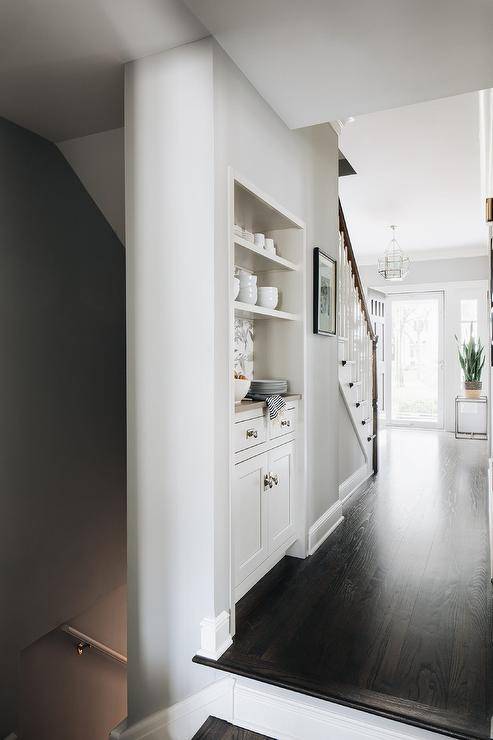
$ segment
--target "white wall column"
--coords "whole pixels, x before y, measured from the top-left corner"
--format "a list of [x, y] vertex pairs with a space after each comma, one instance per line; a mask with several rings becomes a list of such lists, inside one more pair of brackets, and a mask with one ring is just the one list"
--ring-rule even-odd
[[214, 321], [214, 157], [212, 53], [209, 39], [127, 64], [125, 99], [126, 205], [128, 364], [128, 683], [130, 724], [201, 689], [212, 674], [190, 662], [200, 643], [199, 624], [204, 617], [214, 617], [213, 592], [214, 372], [213, 337]]

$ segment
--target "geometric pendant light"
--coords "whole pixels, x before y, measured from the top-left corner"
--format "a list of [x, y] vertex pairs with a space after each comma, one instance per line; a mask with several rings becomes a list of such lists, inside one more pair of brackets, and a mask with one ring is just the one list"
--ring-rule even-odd
[[391, 225], [392, 234], [392, 238], [383, 257], [378, 259], [378, 273], [385, 279], [391, 281], [399, 281], [406, 277], [408, 273], [410, 260], [402, 251], [395, 237], [396, 225]]

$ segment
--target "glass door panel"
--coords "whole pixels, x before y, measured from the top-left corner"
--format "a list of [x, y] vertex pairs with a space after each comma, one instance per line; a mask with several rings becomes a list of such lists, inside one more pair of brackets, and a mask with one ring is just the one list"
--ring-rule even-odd
[[390, 302], [391, 360], [390, 396], [391, 400], [390, 423], [394, 424], [423, 427], [443, 427], [443, 293], [393, 294]]

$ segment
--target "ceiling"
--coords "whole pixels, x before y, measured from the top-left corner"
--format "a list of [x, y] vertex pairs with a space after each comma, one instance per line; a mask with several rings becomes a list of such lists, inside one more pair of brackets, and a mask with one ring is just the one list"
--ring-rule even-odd
[[389, 225], [394, 223], [399, 227], [396, 235], [401, 247], [415, 259], [423, 259], [468, 256], [486, 253], [486, 236], [481, 185], [479, 141], [479, 97], [477, 92], [362, 116], [344, 126], [340, 139], [340, 148], [358, 174], [340, 178], [340, 195], [355, 253], [360, 264], [375, 264], [377, 257], [383, 253], [391, 237]]
[[123, 63], [213, 34], [263, 96], [291, 128], [348, 117], [493, 86], [493, 0], [303, 0], [185, 0], [188, 7], [179, 0], [2, 0], [0, 7], [0, 114], [57, 142], [121, 126], [123, 121]]
[[493, 0], [302, 0], [185, 0], [190, 8], [211, 32], [252, 83], [291, 128], [295, 128], [452, 95], [493, 86]]
[[0, 115], [57, 142], [121, 126], [123, 122], [123, 63], [204, 37], [208, 32], [180, 0], [0, 0]]

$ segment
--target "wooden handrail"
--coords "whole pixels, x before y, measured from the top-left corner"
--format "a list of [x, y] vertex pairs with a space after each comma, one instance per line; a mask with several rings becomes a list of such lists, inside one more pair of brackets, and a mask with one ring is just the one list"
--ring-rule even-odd
[[366, 321], [369, 335], [373, 342], [378, 341], [373, 328], [370, 315], [367, 304], [365, 295], [358, 268], [351, 242], [345, 218], [340, 200], [339, 201], [339, 230], [343, 235], [345, 245], [349, 263], [350, 263], [355, 282], [358, 295]]
[[378, 338], [375, 333], [372, 324], [363, 287], [351, 242], [347, 225], [340, 200], [339, 201], [339, 230], [343, 237], [343, 241], [346, 252], [353, 276], [358, 296], [367, 327], [367, 332], [372, 342], [372, 408], [373, 434], [367, 440], [372, 442], [373, 470], [375, 475], [378, 471], [378, 391], [377, 368], [377, 346]]

